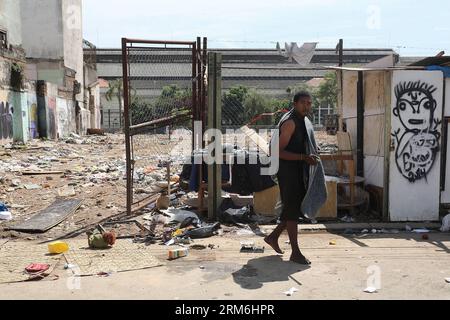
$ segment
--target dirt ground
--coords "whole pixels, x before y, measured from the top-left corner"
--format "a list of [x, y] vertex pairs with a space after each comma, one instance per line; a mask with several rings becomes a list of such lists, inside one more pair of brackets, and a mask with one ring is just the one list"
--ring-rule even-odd
[[[264, 253], [239, 253], [240, 242], [251, 240], [260, 245], [264, 244], [261, 236], [232, 234], [196, 241], [197, 244], [214, 244], [216, 248], [197, 251], [191, 250], [188, 257], [166, 262], [167, 247], [152, 244], [149, 249], [166, 265], [150, 269], [112, 274], [108, 277], [89, 277], [75, 278], [60, 266], [53, 272], [61, 277], [57, 280], [45, 279], [40, 281], [0, 285], [0, 299], [110, 299], [219, 300], [243, 300], [260, 299], [264, 300], [343, 299], [369, 300], [378, 299], [450, 299], [450, 284], [444, 280], [450, 276], [450, 234], [431, 233], [428, 241], [421, 240], [421, 236], [403, 233], [395, 235], [344, 236], [327, 233], [306, 233], [299, 236], [304, 253], [312, 262], [311, 267], [306, 268], [288, 261], [290, 244], [285, 243], [287, 236], [283, 235], [280, 241], [282, 249], [289, 251], [285, 256], [279, 256], [267, 247]], [[364, 293], [364, 289], [372, 285], [378, 287], [377, 293]], [[298, 290], [291, 297], [283, 293], [294, 287]], [[335, 241], [336, 245], [330, 245], [330, 241]]]
[[[0, 148], [0, 202], [6, 203], [13, 216], [13, 221], [0, 222], [0, 237], [7, 238], [21, 238], [29, 240], [51, 239], [67, 233], [115, 214], [125, 209], [126, 190], [123, 175], [125, 162], [124, 143], [123, 137], [119, 135], [87, 137], [79, 139], [80, 144], [67, 143], [63, 141], [56, 142], [35, 140], [22, 149]], [[84, 200], [81, 208], [64, 222], [44, 234], [28, 234], [3, 230], [12, 225], [25, 220], [54, 202], [60, 196]], [[26, 171], [58, 171], [63, 172], [58, 174], [28, 175], [22, 175]], [[31, 185], [36, 185], [37, 189], [26, 189]], [[76, 194], [71, 195], [71, 191]]]

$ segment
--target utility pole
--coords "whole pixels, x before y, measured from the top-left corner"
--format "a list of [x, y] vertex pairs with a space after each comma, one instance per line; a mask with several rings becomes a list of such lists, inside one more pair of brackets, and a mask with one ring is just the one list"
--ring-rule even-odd
[[[341, 69], [337, 74], [339, 79], [338, 80], [339, 85], [338, 104], [338, 110], [339, 122], [338, 131], [342, 131], [343, 129], [343, 118], [342, 120], [343, 112], [343, 70]], [[338, 63], [340, 68], [344, 67], [343, 66], [343, 64], [344, 44], [343, 39], [340, 39], [338, 44], [336, 48], [336, 53], [339, 54], [339, 61]]]

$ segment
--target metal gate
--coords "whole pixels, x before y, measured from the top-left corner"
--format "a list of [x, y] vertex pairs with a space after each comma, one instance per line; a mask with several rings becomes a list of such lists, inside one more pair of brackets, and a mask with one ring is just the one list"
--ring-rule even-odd
[[194, 121], [205, 121], [205, 83], [207, 39], [190, 42], [178, 41], [151, 41], [122, 38], [122, 49], [124, 105], [127, 195], [127, 214], [140, 210], [156, 200], [157, 195], [166, 188], [169, 192], [177, 186], [171, 184], [171, 172], [179, 172], [187, 157], [191, 158], [193, 147], [193, 137]]

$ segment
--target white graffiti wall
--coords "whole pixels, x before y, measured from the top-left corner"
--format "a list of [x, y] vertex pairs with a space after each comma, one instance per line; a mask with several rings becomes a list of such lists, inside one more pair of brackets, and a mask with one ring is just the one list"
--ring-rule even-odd
[[393, 73], [392, 92], [391, 130], [390, 175], [389, 188], [389, 205], [390, 217], [392, 221], [434, 221], [439, 219], [440, 187], [440, 163], [441, 155], [440, 148], [442, 129], [443, 88], [444, 81], [442, 71], [396, 71]]

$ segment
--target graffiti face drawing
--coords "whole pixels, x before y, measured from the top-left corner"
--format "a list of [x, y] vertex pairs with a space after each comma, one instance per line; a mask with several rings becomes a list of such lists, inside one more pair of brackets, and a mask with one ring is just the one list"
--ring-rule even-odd
[[432, 94], [437, 90], [435, 88], [424, 83], [417, 82], [415, 83], [411, 82], [407, 84], [399, 84], [396, 88], [396, 97], [397, 99], [396, 106], [393, 111], [394, 115], [398, 117], [405, 129], [413, 131], [422, 131], [426, 130], [431, 126], [437, 103]]
[[397, 167], [400, 173], [407, 179], [412, 182], [425, 178], [427, 174], [431, 169], [435, 161], [437, 152], [439, 152], [439, 141], [440, 135], [438, 128], [441, 121], [433, 116], [437, 106], [437, 103], [432, 94], [438, 89], [425, 83], [419, 81], [417, 82], [399, 83], [395, 89], [396, 99], [396, 104], [393, 110], [394, 116], [398, 118], [403, 127], [391, 134], [397, 139], [397, 145], [395, 154]]

